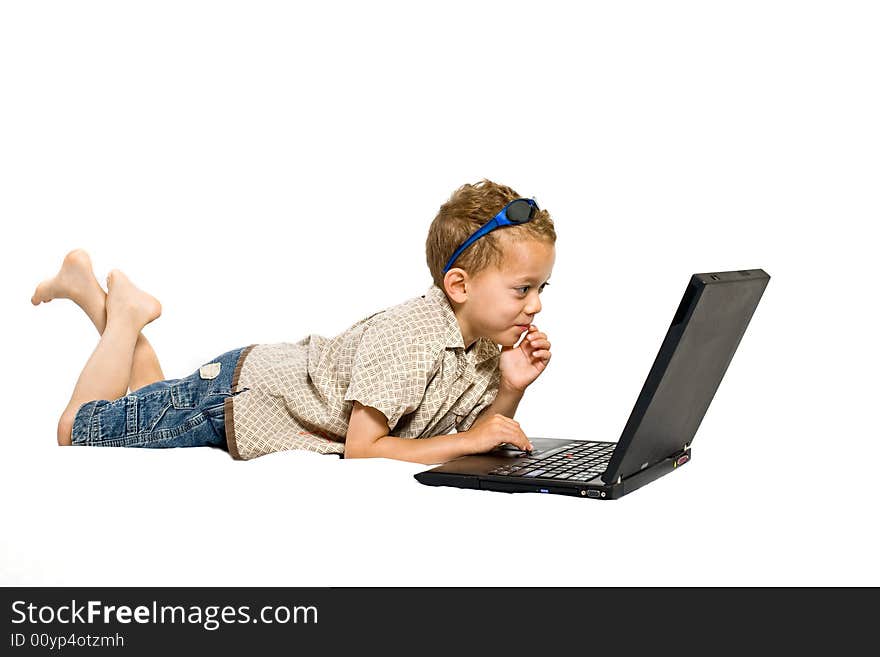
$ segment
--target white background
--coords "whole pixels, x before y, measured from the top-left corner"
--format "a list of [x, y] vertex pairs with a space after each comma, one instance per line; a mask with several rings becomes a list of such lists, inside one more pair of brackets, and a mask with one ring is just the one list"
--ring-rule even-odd
[[[0, 583], [23, 585], [878, 585], [877, 296], [875, 291], [880, 150], [879, 20], [873, 2], [575, 3], [563, 2], [305, 3], [179, 2], [9, 2], [0, 9], [0, 192], [4, 387], [0, 444]], [[75, 246], [88, 249], [100, 280], [117, 267], [163, 303], [163, 316], [145, 329], [169, 378], [183, 377], [221, 352], [255, 342], [296, 341], [310, 333], [332, 336], [369, 313], [424, 293], [431, 283], [424, 257], [425, 233], [438, 208], [458, 185], [485, 177], [506, 184], [548, 208], [558, 227], [557, 262], [537, 325], [551, 337], [553, 361], [525, 398], [516, 417], [530, 436], [617, 440], [691, 273], [762, 267], [773, 278], [695, 440], [693, 463], [617, 502], [603, 503], [559, 496], [517, 495], [420, 486], [411, 476], [425, 466], [387, 460], [350, 461], [291, 451], [237, 463], [221, 450], [60, 449], [54, 442], [57, 419], [99, 335], [69, 300], [32, 307], [32, 291]]]

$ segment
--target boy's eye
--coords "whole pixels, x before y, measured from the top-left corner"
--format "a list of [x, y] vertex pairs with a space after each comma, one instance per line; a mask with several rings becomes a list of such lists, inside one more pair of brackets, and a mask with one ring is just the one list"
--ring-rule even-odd
[[[522, 286], [517, 288], [516, 289], [522, 294], [526, 294], [528, 290], [529, 290], [531, 286]], [[549, 284], [550, 283], [544, 283], [539, 289], [539, 293], [543, 291]]]

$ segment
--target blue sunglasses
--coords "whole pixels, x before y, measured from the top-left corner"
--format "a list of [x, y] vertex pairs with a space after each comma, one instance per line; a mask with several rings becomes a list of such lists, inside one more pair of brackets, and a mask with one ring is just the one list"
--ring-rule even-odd
[[534, 198], [519, 198], [510, 202], [491, 220], [482, 226], [469, 237], [454, 253], [444, 268], [443, 273], [447, 273], [461, 253], [481, 237], [500, 227], [523, 224], [531, 220], [539, 208]]

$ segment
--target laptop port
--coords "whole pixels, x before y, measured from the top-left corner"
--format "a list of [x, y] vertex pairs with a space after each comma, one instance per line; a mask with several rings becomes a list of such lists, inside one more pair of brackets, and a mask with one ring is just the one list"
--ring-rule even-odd
[[591, 498], [596, 498], [600, 497], [600, 491], [596, 490], [588, 490], [587, 492], [587, 496]]

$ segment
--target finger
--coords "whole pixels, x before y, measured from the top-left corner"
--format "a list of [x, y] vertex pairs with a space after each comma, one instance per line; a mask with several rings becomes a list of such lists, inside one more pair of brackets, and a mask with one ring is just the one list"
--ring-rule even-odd
[[516, 445], [519, 448], [524, 450], [531, 451], [533, 448], [532, 444], [528, 438], [523, 434], [521, 435], [509, 437], [506, 441], [507, 443]]

